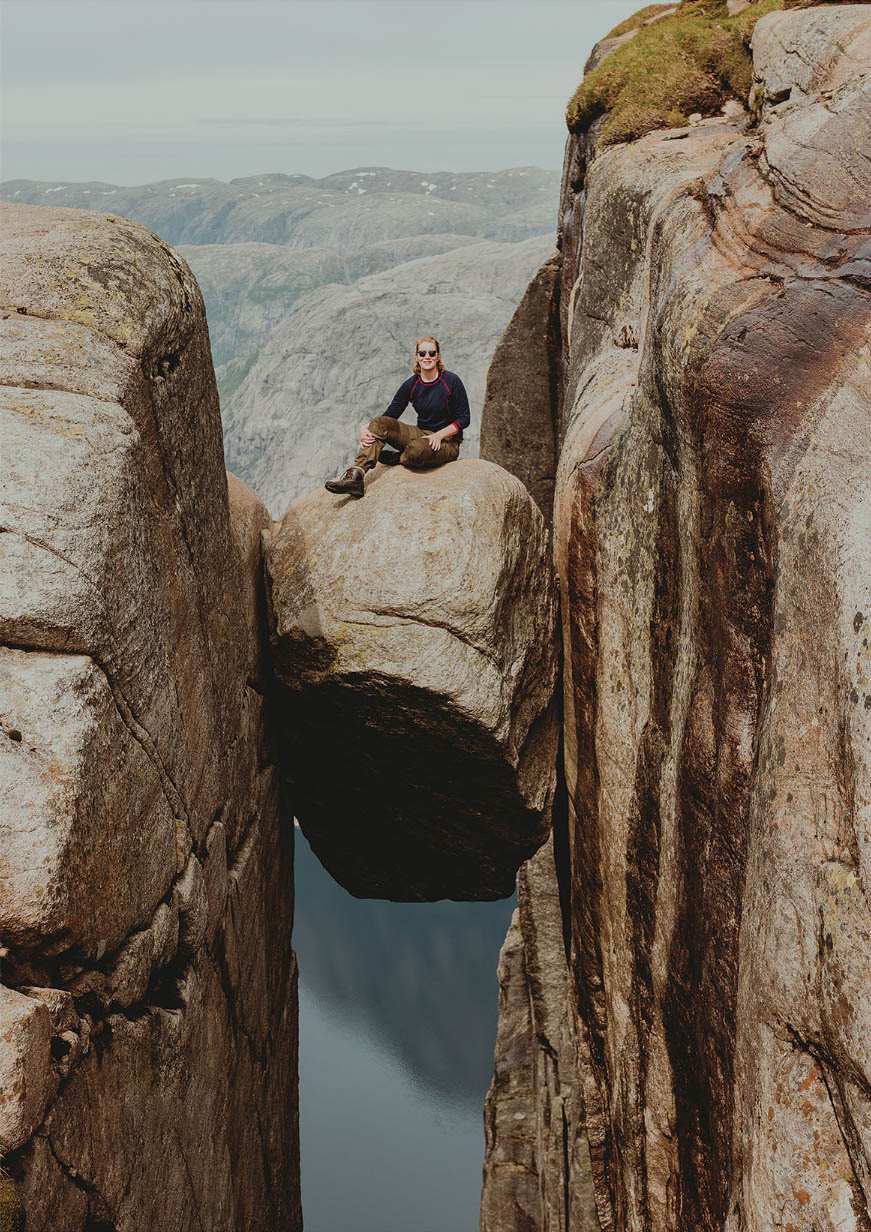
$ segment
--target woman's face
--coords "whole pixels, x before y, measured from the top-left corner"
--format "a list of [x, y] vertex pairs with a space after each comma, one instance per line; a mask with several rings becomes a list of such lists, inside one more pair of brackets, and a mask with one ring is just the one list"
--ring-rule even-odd
[[418, 344], [416, 358], [419, 364], [422, 375], [429, 377], [435, 374], [437, 370], [437, 365], [438, 351], [435, 342], [429, 340], [425, 340]]

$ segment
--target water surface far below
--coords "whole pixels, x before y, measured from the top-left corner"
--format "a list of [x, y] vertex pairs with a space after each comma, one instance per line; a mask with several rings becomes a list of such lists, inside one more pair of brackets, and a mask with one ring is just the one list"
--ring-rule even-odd
[[300, 964], [300, 1117], [303, 1212], [306, 1232], [476, 1232], [484, 1145], [482, 1107], [491, 1074], [497, 1010], [496, 964], [514, 902], [405, 904], [353, 899], [325, 873], [297, 828], [295, 885], [296, 899], [294, 941]]

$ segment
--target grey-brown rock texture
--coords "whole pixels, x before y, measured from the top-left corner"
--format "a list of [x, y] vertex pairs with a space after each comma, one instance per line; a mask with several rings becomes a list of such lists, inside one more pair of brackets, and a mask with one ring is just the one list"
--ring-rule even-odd
[[224, 473], [219, 412], [201, 297], [186, 265], [144, 228], [110, 216], [32, 207], [3, 207], [0, 409], [0, 850], [0, 1131], [6, 1167], [29, 1231], [300, 1227], [296, 1095], [296, 971], [292, 948], [292, 833], [264, 724], [264, 620], [259, 535], [269, 519], [255, 495]]
[[[769, 13], [754, 28], [752, 111], [737, 108], [624, 144], [597, 146], [598, 123], [569, 139], [561, 211], [561, 337], [565, 378], [553, 522], [564, 640], [564, 753], [568, 806], [567, 854], [557, 853], [580, 1062], [574, 1074], [559, 1067], [566, 1090], [581, 1082], [599, 1226], [635, 1232], [866, 1232], [871, 1226], [871, 649], [871, 213], [871, 5], [826, 5]], [[523, 1156], [504, 1129], [488, 1142], [483, 1227], [503, 1158]], [[537, 1138], [560, 1097], [535, 1080], [526, 1152], [537, 1161]], [[532, 1215], [504, 1215], [499, 1232], [559, 1227], [560, 1196]], [[534, 347], [546, 337], [549, 310], [527, 328]], [[521, 999], [507, 965], [504, 1001]], [[521, 1055], [538, 1064], [531, 1036]], [[526, 941], [517, 972], [535, 948]]]
[[532, 280], [495, 351], [488, 377], [481, 426], [481, 456], [498, 463], [522, 480], [550, 526], [552, 514], [557, 451], [556, 447], [562, 388], [562, 361], [559, 310], [560, 264], [558, 252], [545, 262]]
[[487, 1147], [480, 1232], [501, 1232], [515, 1228], [530, 1232], [598, 1232], [589, 1147], [584, 1127], [583, 1094], [578, 1072], [577, 1040], [563, 936], [563, 925], [552, 838], [522, 867], [518, 877], [518, 906], [501, 953], [499, 968], [500, 996], [494, 1074], [487, 1098], [484, 1118]]
[[281, 751], [301, 824], [316, 854], [339, 883], [358, 896], [408, 900], [501, 898], [511, 894], [518, 865], [539, 847], [548, 834], [555, 778], [557, 714], [554, 696], [558, 663], [555, 596], [548, 535], [540, 514], [519, 480], [488, 462], [461, 460], [424, 473], [380, 466], [367, 477], [367, 495], [359, 502], [318, 491], [293, 503], [266, 548], [273, 657], [286, 719]]

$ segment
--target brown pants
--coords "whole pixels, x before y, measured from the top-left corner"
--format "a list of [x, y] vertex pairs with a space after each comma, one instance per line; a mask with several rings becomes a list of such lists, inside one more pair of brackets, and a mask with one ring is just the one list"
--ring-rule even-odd
[[443, 440], [439, 449], [434, 451], [429, 443], [429, 435], [415, 425], [407, 424], [388, 416], [378, 416], [369, 423], [369, 430], [376, 438], [373, 444], [361, 447], [353, 465], [367, 471], [374, 467], [385, 444], [389, 444], [401, 452], [400, 463], [404, 466], [412, 468], [434, 467], [457, 459], [459, 452], [459, 441], [453, 438]]

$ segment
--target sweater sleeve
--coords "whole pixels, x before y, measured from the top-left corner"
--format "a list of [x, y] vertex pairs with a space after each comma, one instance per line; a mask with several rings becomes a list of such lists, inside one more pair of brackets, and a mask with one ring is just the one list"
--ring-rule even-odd
[[387, 409], [383, 412], [385, 416], [399, 419], [408, 405], [410, 395], [415, 378], [413, 377], [408, 379], [400, 386]]
[[451, 392], [451, 411], [453, 415], [453, 421], [462, 432], [470, 426], [470, 408], [467, 393], [461, 379], [454, 374]]

